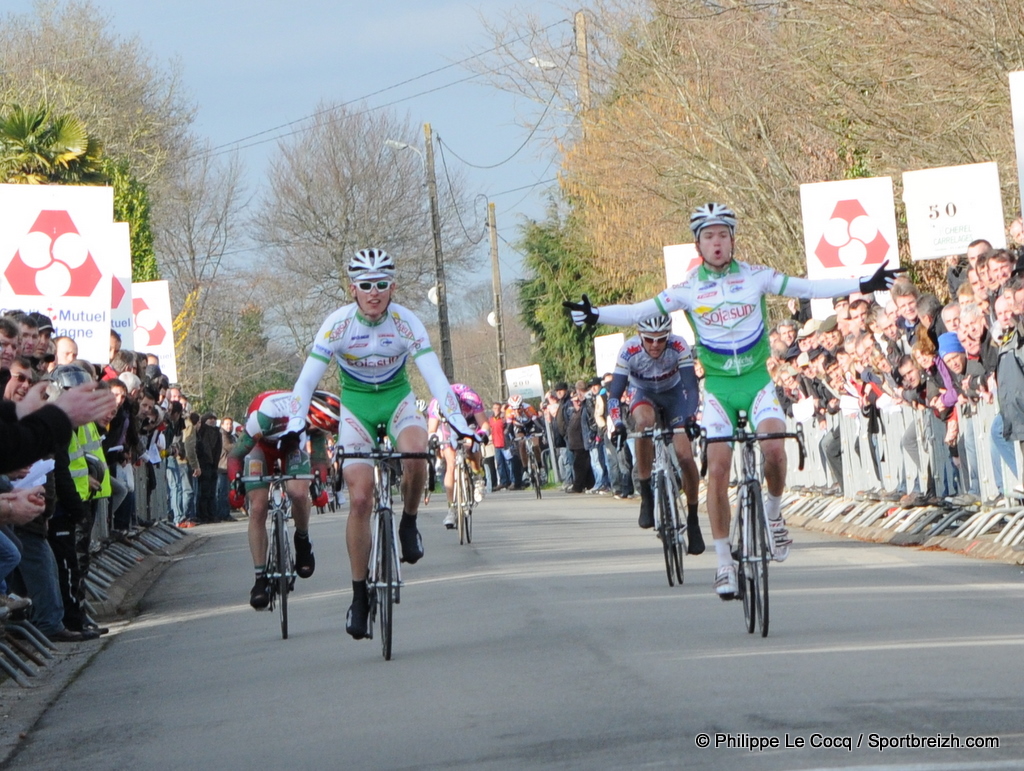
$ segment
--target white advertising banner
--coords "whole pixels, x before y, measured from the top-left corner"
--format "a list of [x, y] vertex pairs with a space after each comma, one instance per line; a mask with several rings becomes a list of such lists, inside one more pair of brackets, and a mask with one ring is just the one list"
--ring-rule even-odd
[[1005, 248], [1006, 240], [997, 164], [990, 162], [907, 172], [903, 174], [903, 198], [906, 210], [908, 234], [912, 259], [918, 261], [965, 253], [968, 245], [976, 239], [985, 239], [995, 248]]
[[[886, 259], [892, 267], [897, 267], [899, 260], [893, 187], [891, 177], [879, 177], [804, 184], [800, 185], [801, 205], [808, 278], [852, 278], [872, 275]], [[817, 318], [827, 317], [833, 310], [829, 299], [812, 300], [813, 315]]]
[[539, 365], [534, 364], [519, 368], [507, 369], [505, 373], [506, 382], [510, 396], [519, 394], [525, 398], [535, 398], [544, 396], [543, 382]]
[[1009, 81], [1011, 101], [1012, 117], [1014, 129], [1020, 200], [1024, 207], [1024, 71], [1009, 72]]
[[111, 295], [110, 227], [113, 220], [113, 191], [110, 187], [0, 184], [0, 292], [0, 310], [19, 309], [44, 313], [54, 320], [54, 336], [66, 335], [76, 340], [80, 357], [96, 364], [108, 362]]
[[111, 328], [121, 336], [121, 348], [134, 351], [134, 316], [132, 308], [132, 267], [130, 237], [130, 227], [128, 223], [114, 223], [112, 227], [111, 250], [113, 273], [111, 284]]
[[[687, 273], [701, 264], [701, 259], [693, 243], [663, 246], [663, 252], [667, 285], [671, 287], [682, 283]], [[676, 311], [671, 314], [672, 322], [672, 333], [681, 336], [692, 346], [695, 341], [694, 333], [683, 311]]]
[[595, 336], [593, 340], [594, 345], [596, 376], [601, 377], [613, 371], [620, 351], [625, 341], [625, 335], [620, 332], [606, 335]]
[[168, 281], [152, 281], [150, 282], [136, 282], [131, 285], [132, 302], [134, 321], [134, 343], [136, 351], [158, 355], [161, 371], [173, 382], [178, 380], [173, 335], [173, 316], [171, 311]]

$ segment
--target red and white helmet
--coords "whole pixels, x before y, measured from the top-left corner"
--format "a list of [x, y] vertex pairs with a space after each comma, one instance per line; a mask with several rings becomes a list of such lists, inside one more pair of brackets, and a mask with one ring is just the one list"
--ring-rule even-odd
[[308, 413], [308, 420], [311, 426], [333, 434], [338, 433], [340, 417], [340, 398], [336, 395], [326, 391], [316, 390], [312, 397]]

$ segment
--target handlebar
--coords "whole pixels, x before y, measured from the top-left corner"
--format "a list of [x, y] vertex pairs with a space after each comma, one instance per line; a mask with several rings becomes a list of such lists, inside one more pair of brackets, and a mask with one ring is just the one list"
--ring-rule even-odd
[[312, 481], [316, 479], [315, 475], [311, 474], [269, 474], [267, 475], [247, 475], [236, 478], [236, 480], [245, 483], [266, 483], [285, 482], [294, 480], [303, 481]]
[[797, 424], [796, 430], [792, 432], [768, 432], [760, 433], [747, 431], [742, 426], [729, 436], [710, 438], [706, 436], [706, 430], [702, 428], [700, 433], [703, 445], [701, 455], [700, 478], [705, 477], [707, 468], [707, 445], [714, 443], [737, 442], [747, 444], [762, 440], [795, 438], [798, 443], [799, 459], [798, 468], [801, 472], [804, 468], [806, 457], [803, 428], [802, 424]]
[[336, 453], [335, 457], [342, 460], [347, 459], [360, 459], [381, 460], [396, 459], [400, 460], [413, 459], [418, 459], [431, 460], [435, 457], [433, 453], [427, 452], [417, 452], [416, 453], [395, 451], [372, 450], [367, 452], [344, 452]]

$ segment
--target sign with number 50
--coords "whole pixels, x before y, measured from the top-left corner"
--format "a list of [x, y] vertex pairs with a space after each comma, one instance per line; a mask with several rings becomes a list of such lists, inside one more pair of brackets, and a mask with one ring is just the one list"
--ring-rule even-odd
[[985, 238], [995, 248], [1006, 248], [1005, 230], [997, 164], [991, 162], [908, 172], [903, 173], [903, 200], [906, 208], [909, 242], [912, 258], [917, 261], [964, 253], [972, 241]]

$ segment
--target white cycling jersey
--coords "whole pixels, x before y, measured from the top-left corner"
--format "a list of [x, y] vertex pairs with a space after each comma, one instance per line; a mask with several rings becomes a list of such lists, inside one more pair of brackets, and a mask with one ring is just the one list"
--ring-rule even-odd
[[638, 334], [627, 340], [620, 349], [614, 370], [612, 375], [627, 375], [630, 384], [649, 393], [658, 393], [674, 389], [681, 381], [680, 368], [693, 367], [693, 358], [691, 350], [684, 338], [676, 335], [669, 335], [664, 352], [657, 358], [652, 357], [644, 349]]
[[432, 394], [444, 407], [447, 414], [460, 415], [459, 403], [430, 344], [425, 327], [409, 309], [392, 302], [383, 317], [375, 322], [368, 321], [359, 311], [357, 302], [346, 305], [329, 315], [315, 336], [312, 348], [293, 390], [291, 415], [306, 415], [313, 392], [333, 357], [337, 361], [342, 377], [342, 401], [347, 404], [356, 393], [369, 394], [396, 389], [409, 390], [405, 366], [410, 357], [415, 361]]
[[787, 276], [774, 269], [733, 260], [723, 274], [710, 271], [702, 264], [689, 272], [681, 283], [663, 291], [653, 299], [632, 305], [601, 306], [598, 310], [600, 323], [623, 326], [637, 324], [646, 319], [684, 309], [697, 339], [697, 354], [707, 376], [736, 376], [763, 369], [770, 353], [765, 324], [767, 316], [764, 296], [772, 294], [803, 298], [829, 298], [859, 291], [860, 279], [831, 279], [811, 280]]

